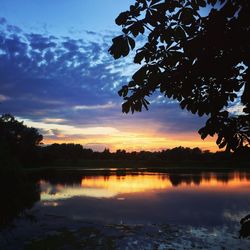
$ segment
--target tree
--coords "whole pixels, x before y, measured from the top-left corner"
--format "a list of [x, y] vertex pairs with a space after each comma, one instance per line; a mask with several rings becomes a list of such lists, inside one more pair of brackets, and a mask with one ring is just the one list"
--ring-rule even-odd
[[[136, 46], [136, 40], [143, 41], [141, 35], [147, 36], [144, 45], [138, 48], [134, 57], [134, 63], [141, 64], [139, 70], [134, 73], [130, 82], [122, 87], [118, 94], [125, 99], [121, 109], [126, 113], [137, 111], [141, 111], [143, 107], [148, 110], [149, 101], [147, 99], [153, 92], [159, 91], [167, 97], [179, 101], [180, 107], [200, 116], [208, 115], [208, 119], [204, 127], [199, 130], [202, 139], [217, 134], [218, 138], [216, 142], [220, 148], [224, 148], [235, 151], [250, 144], [250, 82], [250, 20], [249, 16], [250, 10], [248, 0], [147, 0], [136, 0], [129, 10], [121, 13], [116, 19], [116, 24], [122, 27], [122, 35], [113, 38], [113, 43], [109, 50], [110, 54], [116, 59], [127, 56]], [[243, 107], [243, 111], [237, 114], [230, 113], [226, 107], [239, 101]]]
[[18, 162], [25, 164], [30, 163], [35, 159], [35, 155], [37, 147], [41, 142], [43, 140], [43, 136], [39, 134], [36, 128], [30, 128], [25, 125], [21, 122], [17, 121], [12, 115], [7, 114], [0, 116], [0, 149], [1, 159], [2, 163], [7, 164], [14, 159]]

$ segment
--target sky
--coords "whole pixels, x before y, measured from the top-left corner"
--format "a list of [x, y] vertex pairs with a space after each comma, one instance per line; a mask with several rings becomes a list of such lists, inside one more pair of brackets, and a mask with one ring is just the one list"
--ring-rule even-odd
[[114, 20], [119, 13], [126, 10], [133, 1], [127, 0], [72, 0], [0, 0], [0, 114], [10, 113], [28, 125], [39, 129], [44, 137], [43, 144], [60, 143], [80, 143], [85, 147], [100, 151], [107, 147], [112, 151], [123, 149], [130, 151], [148, 150], [155, 151], [178, 146], [191, 147], [198, 147], [202, 149], [217, 150], [214, 137], [202, 141], [197, 131], [204, 125], [206, 117], [200, 118], [186, 111], [182, 111], [177, 103], [165, 98], [159, 92], [153, 95], [149, 111], [133, 114], [123, 114], [121, 108], [122, 100], [117, 93], [121, 86], [127, 83], [137, 68], [133, 63], [133, 57], [123, 58], [115, 61], [108, 53], [113, 37], [119, 33], [119, 28], [115, 24]]

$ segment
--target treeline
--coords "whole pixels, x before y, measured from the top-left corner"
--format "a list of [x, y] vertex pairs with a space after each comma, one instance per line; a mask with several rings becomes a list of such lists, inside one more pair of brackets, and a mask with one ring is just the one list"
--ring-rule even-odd
[[145, 161], [149, 161], [153, 162], [156, 161], [179, 162], [217, 162], [233, 160], [250, 160], [250, 149], [246, 148], [242, 149], [241, 152], [234, 153], [234, 154], [226, 152], [219, 152], [213, 153], [207, 150], [203, 151], [197, 147], [196, 148], [182, 147], [176, 147], [172, 149], [168, 149], [160, 151], [154, 152], [149, 151], [131, 152], [127, 152], [124, 150], [118, 150], [115, 152], [110, 152], [109, 148], [101, 152], [97, 152], [90, 149], [83, 148], [83, 146], [79, 144], [52, 144], [52, 145], [40, 147], [39, 152], [39, 158], [41, 162], [48, 163], [52, 163], [59, 160], [70, 161], [75, 162], [79, 160], [122, 160]]

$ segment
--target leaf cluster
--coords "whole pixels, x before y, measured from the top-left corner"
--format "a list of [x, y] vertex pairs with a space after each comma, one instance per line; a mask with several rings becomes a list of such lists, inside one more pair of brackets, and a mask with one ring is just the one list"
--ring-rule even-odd
[[[250, 87], [249, 83], [250, 77], [249, 67], [250, 61], [250, 36], [249, 1], [245, 0], [236, 1], [231, 0], [136, 0], [129, 10], [121, 13], [116, 19], [116, 24], [121, 26], [123, 34], [113, 39], [113, 43], [109, 50], [110, 54], [116, 59], [128, 55], [131, 50], [137, 48], [133, 62], [142, 66], [134, 74], [130, 82], [122, 87], [118, 93], [124, 100], [122, 108], [124, 113], [139, 111], [144, 107], [148, 109], [149, 102], [148, 98], [154, 91], [159, 91], [166, 97], [178, 101], [180, 107], [200, 116], [209, 116], [207, 123], [199, 132], [203, 140], [208, 135], [218, 135], [217, 143], [221, 148], [225, 147], [229, 150], [236, 150], [241, 147], [249, 144], [250, 116]], [[233, 116], [226, 110], [231, 103], [239, 101], [244, 107], [243, 113]], [[142, 47], [136, 48], [136, 41], [139, 35], [145, 35], [145, 42]]]

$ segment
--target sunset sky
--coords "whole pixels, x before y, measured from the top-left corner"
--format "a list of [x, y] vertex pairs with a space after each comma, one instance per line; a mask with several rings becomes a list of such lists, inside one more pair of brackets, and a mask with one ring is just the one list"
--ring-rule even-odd
[[80, 143], [85, 147], [100, 151], [108, 147], [112, 152], [118, 149], [135, 150], [158, 150], [180, 146], [199, 147], [203, 149], [218, 150], [213, 138], [201, 140], [197, 130], [203, 126], [206, 117], [200, 118], [186, 111], [182, 111], [177, 104], [157, 93], [152, 97], [149, 111], [133, 114], [123, 114], [121, 110], [122, 99], [118, 96], [117, 92], [121, 86], [127, 82], [137, 67], [132, 62], [132, 57], [124, 58], [115, 61], [108, 53], [112, 38], [120, 32], [114, 21], [116, 16], [122, 11], [126, 10], [133, 1], [125, 0], [120, 1], [114, 0], [24, 0], [1, 0], [0, 9], [0, 113], [10, 113], [28, 125], [38, 128], [43, 135], [45, 144], [67, 142]]

